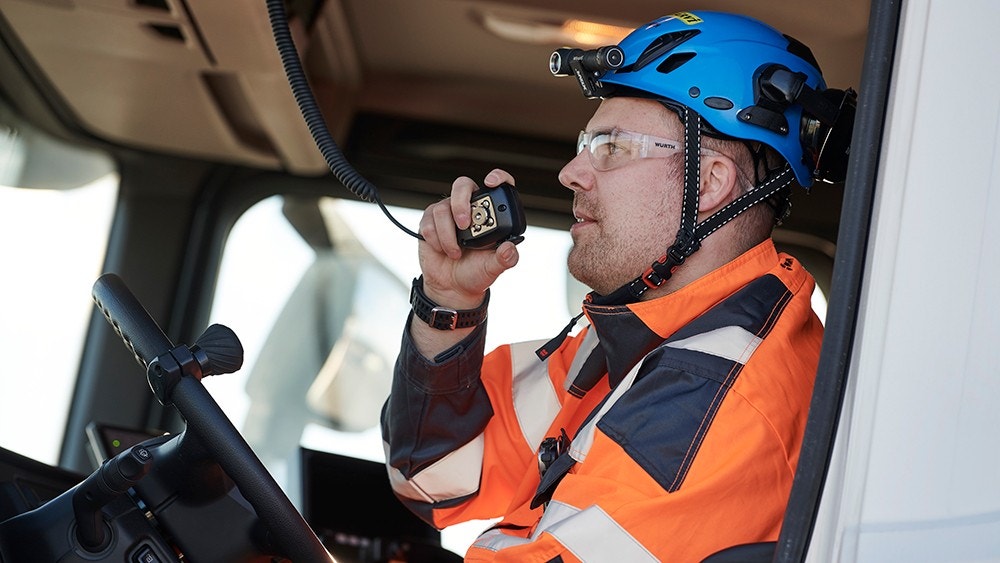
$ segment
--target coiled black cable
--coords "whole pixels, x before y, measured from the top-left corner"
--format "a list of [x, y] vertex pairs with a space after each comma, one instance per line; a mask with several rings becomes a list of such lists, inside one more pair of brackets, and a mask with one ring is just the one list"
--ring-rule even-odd
[[291, 35], [284, 7], [284, 0], [266, 0], [271, 28], [284, 70], [295, 99], [311, 134], [327, 165], [336, 178], [354, 194], [365, 201], [376, 203], [393, 224], [408, 234], [423, 241], [422, 236], [399, 223], [391, 214], [381, 200], [374, 185], [366, 179], [349, 163], [327, 128], [300, 62], [298, 53]]

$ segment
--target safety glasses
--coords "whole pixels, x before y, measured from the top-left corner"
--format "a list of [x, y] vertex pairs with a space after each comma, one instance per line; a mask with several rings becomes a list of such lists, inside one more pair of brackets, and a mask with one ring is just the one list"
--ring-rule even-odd
[[633, 160], [644, 158], [664, 158], [683, 152], [683, 142], [615, 128], [610, 130], [580, 131], [577, 144], [577, 154], [585, 150], [589, 151], [591, 164], [596, 170], [605, 171], [620, 167]]
[[[578, 135], [577, 155], [588, 149], [591, 164], [597, 171], [606, 171], [614, 169], [634, 160], [645, 158], [665, 158], [683, 152], [683, 142], [615, 128], [610, 130], [582, 131]], [[737, 167], [739, 182], [748, 189], [755, 185], [741, 168]], [[716, 151], [702, 147], [700, 154], [730, 157]]]

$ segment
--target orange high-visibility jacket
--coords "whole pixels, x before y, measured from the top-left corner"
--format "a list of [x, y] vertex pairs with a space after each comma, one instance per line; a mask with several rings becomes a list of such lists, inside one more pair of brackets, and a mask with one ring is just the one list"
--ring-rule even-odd
[[[733, 545], [777, 539], [799, 454], [824, 329], [810, 306], [814, 281], [797, 260], [777, 252], [769, 240], [726, 265], [668, 296], [625, 306], [584, 306], [590, 324], [542, 361], [535, 352], [543, 342], [505, 345], [483, 357], [483, 327], [432, 361], [420, 356], [406, 334], [382, 422], [390, 479], [397, 496], [418, 515], [439, 528], [466, 520], [502, 517], [500, 522], [480, 536], [466, 555], [468, 561], [697, 561]], [[538, 450], [545, 439], [566, 436], [556, 458], [540, 477]]]

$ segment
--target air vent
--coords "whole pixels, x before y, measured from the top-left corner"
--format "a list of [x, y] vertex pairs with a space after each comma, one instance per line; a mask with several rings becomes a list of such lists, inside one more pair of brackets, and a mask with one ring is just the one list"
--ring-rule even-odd
[[171, 40], [184, 43], [185, 39], [184, 33], [180, 26], [173, 24], [151, 23], [148, 26], [153, 32], [162, 37]]
[[153, 9], [166, 12], [170, 12], [170, 7], [167, 0], [134, 0], [134, 4], [139, 7]]
[[[686, 30], [664, 34], [650, 43], [628, 71], [638, 71], [655, 60], [663, 56], [685, 42], [699, 34], [701, 30]], [[624, 69], [618, 71], [620, 74]]]
[[667, 74], [675, 70], [682, 65], [696, 56], [696, 53], [690, 52], [684, 53], [675, 53], [666, 58], [657, 68], [658, 73]]
[[818, 70], [820, 69], [819, 65], [809, 47], [788, 35], [782, 35], [790, 42], [787, 47], [787, 51], [806, 61]]

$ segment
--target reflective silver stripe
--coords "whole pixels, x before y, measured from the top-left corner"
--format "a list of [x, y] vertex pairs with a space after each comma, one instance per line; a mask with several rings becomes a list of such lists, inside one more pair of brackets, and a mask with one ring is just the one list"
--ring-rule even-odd
[[561, 502], [553, 501], [548, 504], [532, 536], [528, 538], [508, 535], [497, 529], [488, 530], [478, 537], [473, 546], [494, 551], [526, 544], [537, 539], [541, 532], [558, 524], [564, 520], [581, 512], [574, 506]]
[[592, 445], [596, 426], [603, 416], [633, 384], [642, 363], [641, 359], [626, 375], [622, 381], [613, 390], [596, 415], [589, 420], [578, 432], [571, 442], [569, 452], [570, 456], [578, 462], [584, 461]]
[[512, 398], [515, 415], [527, 445], [534, 451], [545, 437], [550, 426], [561, 408], [557, 393], [548, 374], [548, 363], [540, 360], [534, 352], [544, 341], [510, 344], [512, 367]]
[[[543, 528], [545, 517], [534, 534], [545, 532], [551, 534], [580, 560], [589, 562], [618, 561], [633, 563], [654, 562], [659, 561], [656, 557], [603, 510], [598, 506], [594, 505], [563, 518], [550, 527]], [[551, 502], [546, 510], [546, 515], [554, 506], [562, 503]], [[577, 510], [569, 505], [562, 505], [573, 510]]]
[[[404, 497], [424, 502], [436, 502], [465, 496], [478, 491], [483, 460], [485, 439], [482, 433], [473, 440], [418, 473], [411, 479], [407, 480], [399, 470], [387, 465], [390, 482], [394, 491]], [[389, 446], [384, 442], [387, 460]]]
[[530, 539], [505, 534], [499, 530], [489, 530], [478, 538], [472, 546], [494, 552], [527, 544], [538, 539], [542, 533], [549, 533], [578, 558], [584, 561], [657, 562], [656, 557], [603, 510], [596, 505], [582, 510], [565, 503], [553, 501], [548, 505], [540, 522]]
[[741, 364], [745, 364], [763, 340], [750, 332], [740, 327], [734, 326], [727, 326], [677, 341], [666, 343], [668, 347], [698, 351], [727, 359]]
[[480, 535], [472, 545], [474, 547], [484, 549], [495, 552], [504, 549], [530, 543], [532, 539], [508, 535], [497, 529], [490, 529]]
[[570, 366], [567, 372], [567, 376], [563, 384], [564, 390], [569, 390], [574, 382], [584, 364], [599, 343], [597, 331], [590, 327], [586, 333]]

